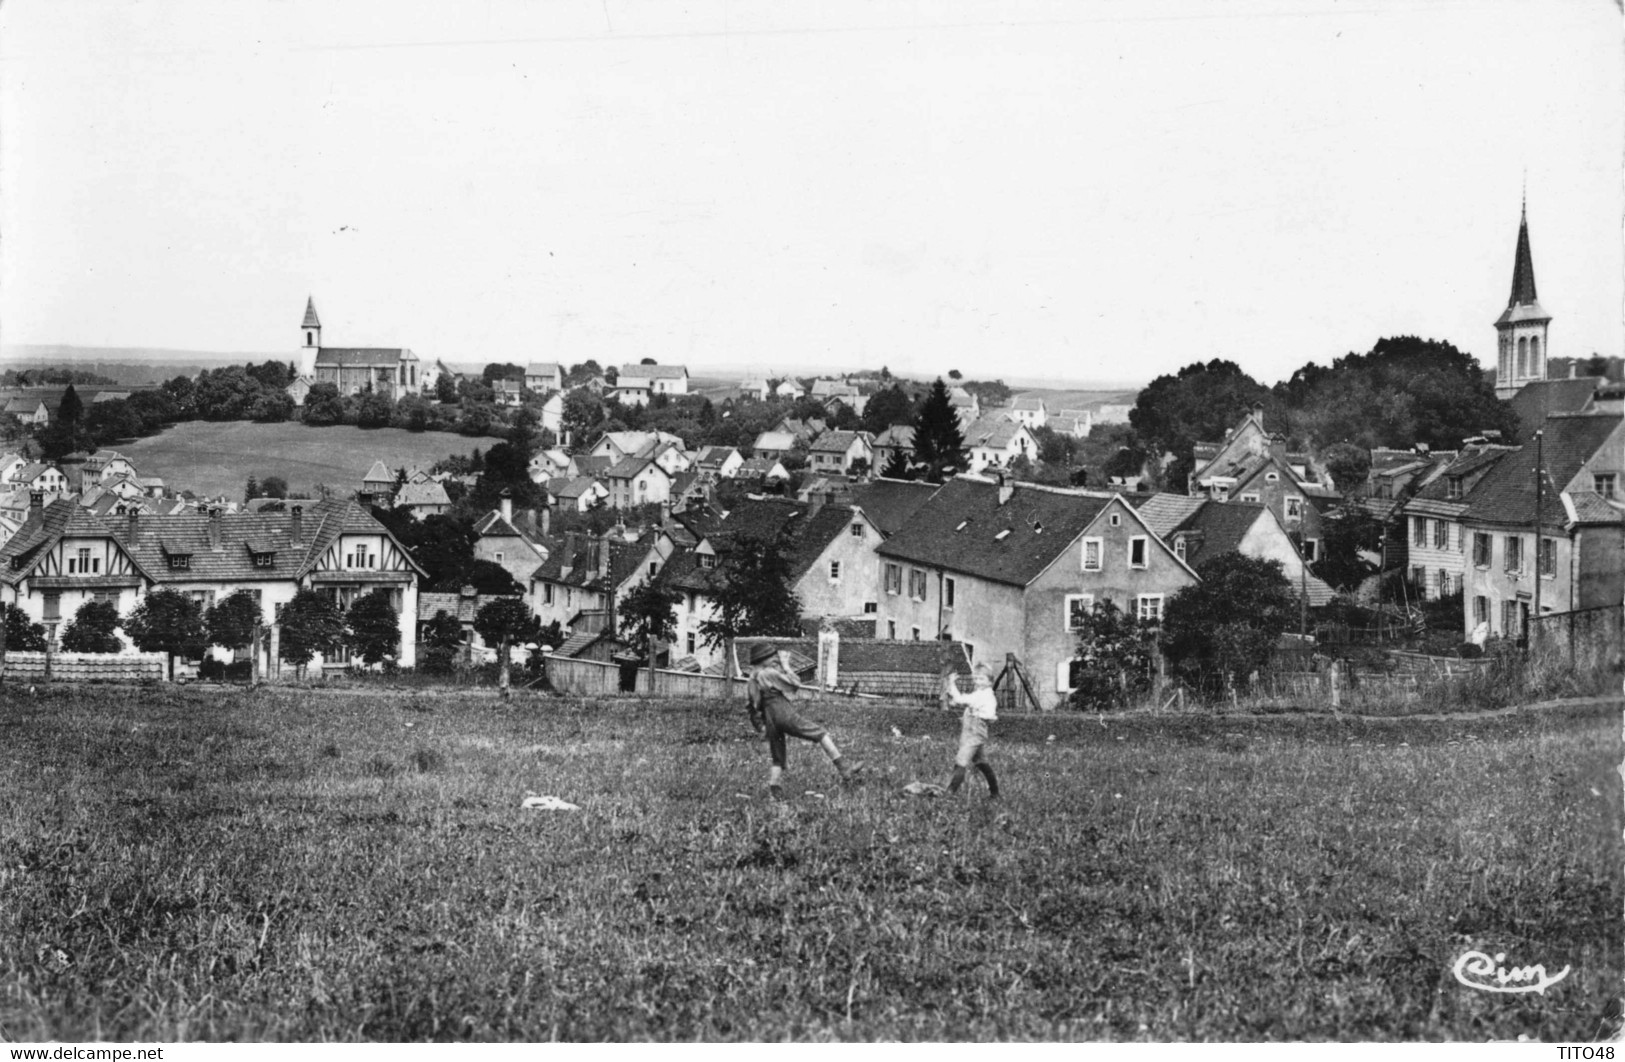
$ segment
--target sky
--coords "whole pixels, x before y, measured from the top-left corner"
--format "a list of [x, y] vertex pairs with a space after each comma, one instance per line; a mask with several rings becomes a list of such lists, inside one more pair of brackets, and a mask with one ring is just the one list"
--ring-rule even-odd
[[1536, 274], [1554, 356], [1624, 353], [1625, 53], [1615, 0], [1238, 0], [1234, 2], [963, 0], [792, 3], [467, 0], [459, 3], [218, 0], [11, 0], [0, 20], [0, 341], [294, 354], [307, 295], [315, 296], [328, 346], [401, 346], [455, 364], [655, 360], [771, 372], [880, 367], [905, 374], [1140, 383], [1198, 360], [1229, 358], [1266, 383], [1400, 333], [1448, 340], [1491, 364], [1525, 190]]

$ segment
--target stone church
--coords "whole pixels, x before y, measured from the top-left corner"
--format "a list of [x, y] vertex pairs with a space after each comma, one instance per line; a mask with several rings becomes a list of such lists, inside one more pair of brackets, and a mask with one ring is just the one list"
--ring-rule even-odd
[[422, 394], [424, 380], [418, 357], [408, 348], [332, 347], [322, 345], [320, 321], [312, 297], [307, 299], [307, 306], [301, 326], [302, 341], [298, 356], [299, 376], [313, 383], [331, 383], [337, 386], [341, 394], [355, 395], [371, 390], [398, 400], [401, 396]]

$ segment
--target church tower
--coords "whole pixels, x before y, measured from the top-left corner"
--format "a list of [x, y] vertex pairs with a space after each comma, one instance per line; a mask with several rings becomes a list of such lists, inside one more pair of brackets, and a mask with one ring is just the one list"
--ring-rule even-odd
[[314, 377], [315, 372], [315, 362], [321, 346], [321, 326], [312, 297], [307, 297], [307, 305], [301, 327], [301, 344], [297, 361], [299, 375]]
[[1498, 351], [1496, 393], [1499, 398], [1510, 399], [1525, 383], [1546, 379], [1547, 333], [1550, 318], [1538, 303], [1527, 224], [1527, 211], [1525, 203], [1519, 227], [1510, 297], [1506, 309], [1495, 323], [1498, 334]]

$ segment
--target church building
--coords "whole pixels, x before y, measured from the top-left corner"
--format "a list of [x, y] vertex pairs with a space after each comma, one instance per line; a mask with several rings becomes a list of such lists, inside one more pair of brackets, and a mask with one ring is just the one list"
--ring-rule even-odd
[[409, 348], [329, 347], [321, 343], [321, 324], [312, 298], [307, 298], [307, 306], [301, 326], [302, 341], [298, 361], [300, 376], [312, 378], [315, 383], [335, 384], [341, 394], [354, 395], [370, 390], [398, 399], [404, 395], [420, 395], [425, 385], [418, 358]]

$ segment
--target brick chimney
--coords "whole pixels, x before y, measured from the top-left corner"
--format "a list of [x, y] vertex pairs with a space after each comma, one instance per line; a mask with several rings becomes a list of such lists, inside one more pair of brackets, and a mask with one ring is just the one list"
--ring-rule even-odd
[[290, 532], [292, 545], [298, 546], [303, 544], [302, 525], [303, 507], [299, 505], [292, 505], [291, 510], [291, 527]]
[[577, 548], [577, 532], [571, 531], [566, 533], [560, 569], [560, 581], [568, 581], [574, 570], [574, 564]]
[[30, 515], [42, 512], [44, 507], [44, 492], [35, 490], [30, 493]]
[[127, 543], [133, 547], [136, 543], [137, 539], [139, 518], [137, 508], [131, 505], [127, 510]]
[[500, 511], [502, 520], [507, 523], [511, 524], [513, 519], [512, 498], [512, 494], [511, 489], [504, 487], [500, 494]]
[[208, 538], [210, 551], [221, 551], [223, 547], [221, 532], [222, 509], [218, 506], [214, 506], [209, 509]]
[[550, 521], [550, 508], [544, 507], [540, 513], [540, 536], [544, 538], [549, 535]]

